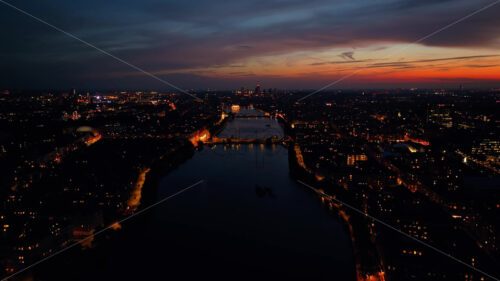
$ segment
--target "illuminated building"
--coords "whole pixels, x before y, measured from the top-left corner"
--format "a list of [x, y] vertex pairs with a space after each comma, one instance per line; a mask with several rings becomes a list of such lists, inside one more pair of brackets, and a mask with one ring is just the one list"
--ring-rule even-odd
[[77, 120], [81, 118], [81, 115], [76, 111], [75, 110], [72, 114], [71, 119], [73, 120]]
[[205, 129], [200, 130], [192, 135], [193, 136], [189, 139], [190, 141], [195, 147], [198, 146], [199, 142], [205, 142], [209, 140], [210, 138], [210, 133], [207, 129], [203, 128]]
[[494, 162], [495, 161], [500, 161], [500, 141], [496, 140], [488, 139], [484, 139], [479, 142], [480, 143], [475, 143], [473, 146], [471, 151], [473, 155], [476, 155], [481, 156], [485, 158], [485, 160]]
[[354, 166], [355, 163], [359, 161], [367, 161], [367, 156], [363, 154], [359, 154], [361, 155], [348, 155], [347, 158], [347, 165], [350, 166]]
[[258, 83], [256, 84], [255, 93], [257, 94], [261, 94], [261, 87], [260, 83]]
[[443, 109], [444, 105], [439, 105], [439, 110], [431, 109], [428, 115], [428, 120], [432, 122], [433, 123], [439, 124], [444, 127], [449, 128], [453, 127], [453, 119], [451, 115], [449, 110], [445, 109]]
[[236, 113], [240, 110], [240, 106], [238, 105], [232, 105], [231, 107], [231, 111], [234, 113]]

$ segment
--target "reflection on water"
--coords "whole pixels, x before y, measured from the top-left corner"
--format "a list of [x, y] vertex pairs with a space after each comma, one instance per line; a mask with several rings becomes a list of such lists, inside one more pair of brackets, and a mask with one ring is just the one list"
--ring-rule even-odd
[[229, 137], [238, 138], [268, 138], [273, 136], [277, 136], [279, 138], [283, 138], [284, 135], [283, 130], [276, 119], [264, 118], [249, 117], [245, 118], [236, 118], [229, 123], [225, 128], [217, 137], [225, 138]]

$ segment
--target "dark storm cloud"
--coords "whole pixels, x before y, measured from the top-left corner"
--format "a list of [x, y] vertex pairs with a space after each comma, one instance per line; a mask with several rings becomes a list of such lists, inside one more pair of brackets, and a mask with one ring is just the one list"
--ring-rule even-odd
[[[368, 46], [375, 42], [412, 42], [465, 15], [485, 5], [491, 1], [446, 0], [379, 0], [375, 1], [329, 0], [266, 0], [228, 1], [216, 0], [166, 1], [154, 0], [134, 1], [130, 0], [114, 1], [81, 0], [69, 1], [56, 0], [36, 1], [19, 0], [11, 3], [100, 47], [149, 71], [169, 70], [182, 72], [186, 69], [230, 65], [238, 60], [260, 55], [285, 53], [290, 51], [311, 50], [338, 47]], [[109, 73], [131, 72], [129, 68], [84, 45], [5, 6], [0, 7], [0, 35], [4, 40], [0, 47], [1, 58], [0, 87], [66, 87], [78, 84], [94, 87], [106, 87], [112, 81], [119, 81], [119, 77], [110, 78]], [[499, 7], [496, 6], [423, 42], [428, 45], [439, 46], [463, 46], [498, 47], [500, 27]], [[186, 79], [179, 79], [183, 74], [178, 74], [169, 78], [177, 79], [176, 83], [188, 83], [184, 87], [204, 86], [207, 81], [199, 76], [185, 74]], [[140, 86], [162, 86], [142, 77], [126, 77], [121, 81]], [[354, 60], [354, 53], [346, 52], [343, 57]]]

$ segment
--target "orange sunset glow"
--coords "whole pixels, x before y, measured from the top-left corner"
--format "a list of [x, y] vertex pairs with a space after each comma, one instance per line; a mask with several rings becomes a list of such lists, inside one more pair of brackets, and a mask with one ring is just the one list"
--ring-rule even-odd
[[[229, 65], [203, 69], [198, 68], [183, 70], [188, 73], [201, 73], [210, 72], [216, 75], [231, 78], [258, 77], [272, 77], [276, 79], [304, 79], [312, 81], [334, 81], [347, 75], [353, 75], [341, 83], [345, 85], [354, 82], [361, 82], [369, 84], [399, 82], [410, 84], [428, 83], [445, 81], [457, 83], [470, 80], [500, 81], [500, 53], [497, 49], [489, 48], [471, 50], [464, 48], [431, 47], [422, 45], [410, 45], [389, 43], [372, 45], [349, 51], [350, 56], [346, 58], [338, 55], [350, 48], [335, 48], [331, 50], [310, 50], [298, 52], [287, 52], [277, 55], [273, 54], [249, 58], [235, 62]], [[167, 74], [168, 70], [157, 74]]]

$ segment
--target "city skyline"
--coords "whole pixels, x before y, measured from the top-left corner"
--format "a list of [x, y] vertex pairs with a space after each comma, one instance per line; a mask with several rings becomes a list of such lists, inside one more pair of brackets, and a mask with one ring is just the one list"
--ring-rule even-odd
[[62, 1], [0, 0], [0, 137], [0, 281], [43, 280], [221, 280], [462, 281], [500, 281], [500, 21], [500, 0], [224, 0]]
[[285, 277], [289, 279], [379, 281], [402, 280], [498, 280], [498, 238], [500, 143], [498, 139], [498, 91], [470, 89], [450, 90], [334, 91], [311, 96], [298, 102], [307, 92], [261, 89], [256, 85], [255, 89], [192, 92], [196, 100], [181, 93], [133, 92], [82, 93], [77, 91], [55, 94], [39, 92], [0, 95], [0, 168], [4, 174], [0, 181], [0, 224], [4, 240], [0, 245], [0, 263], [4, 280], [133, 280], [163, 276], [167, 266], [170, 277], [194, 280], [207, 276], [231, 281], [245, 271], [249, 280], [276, 280]]

